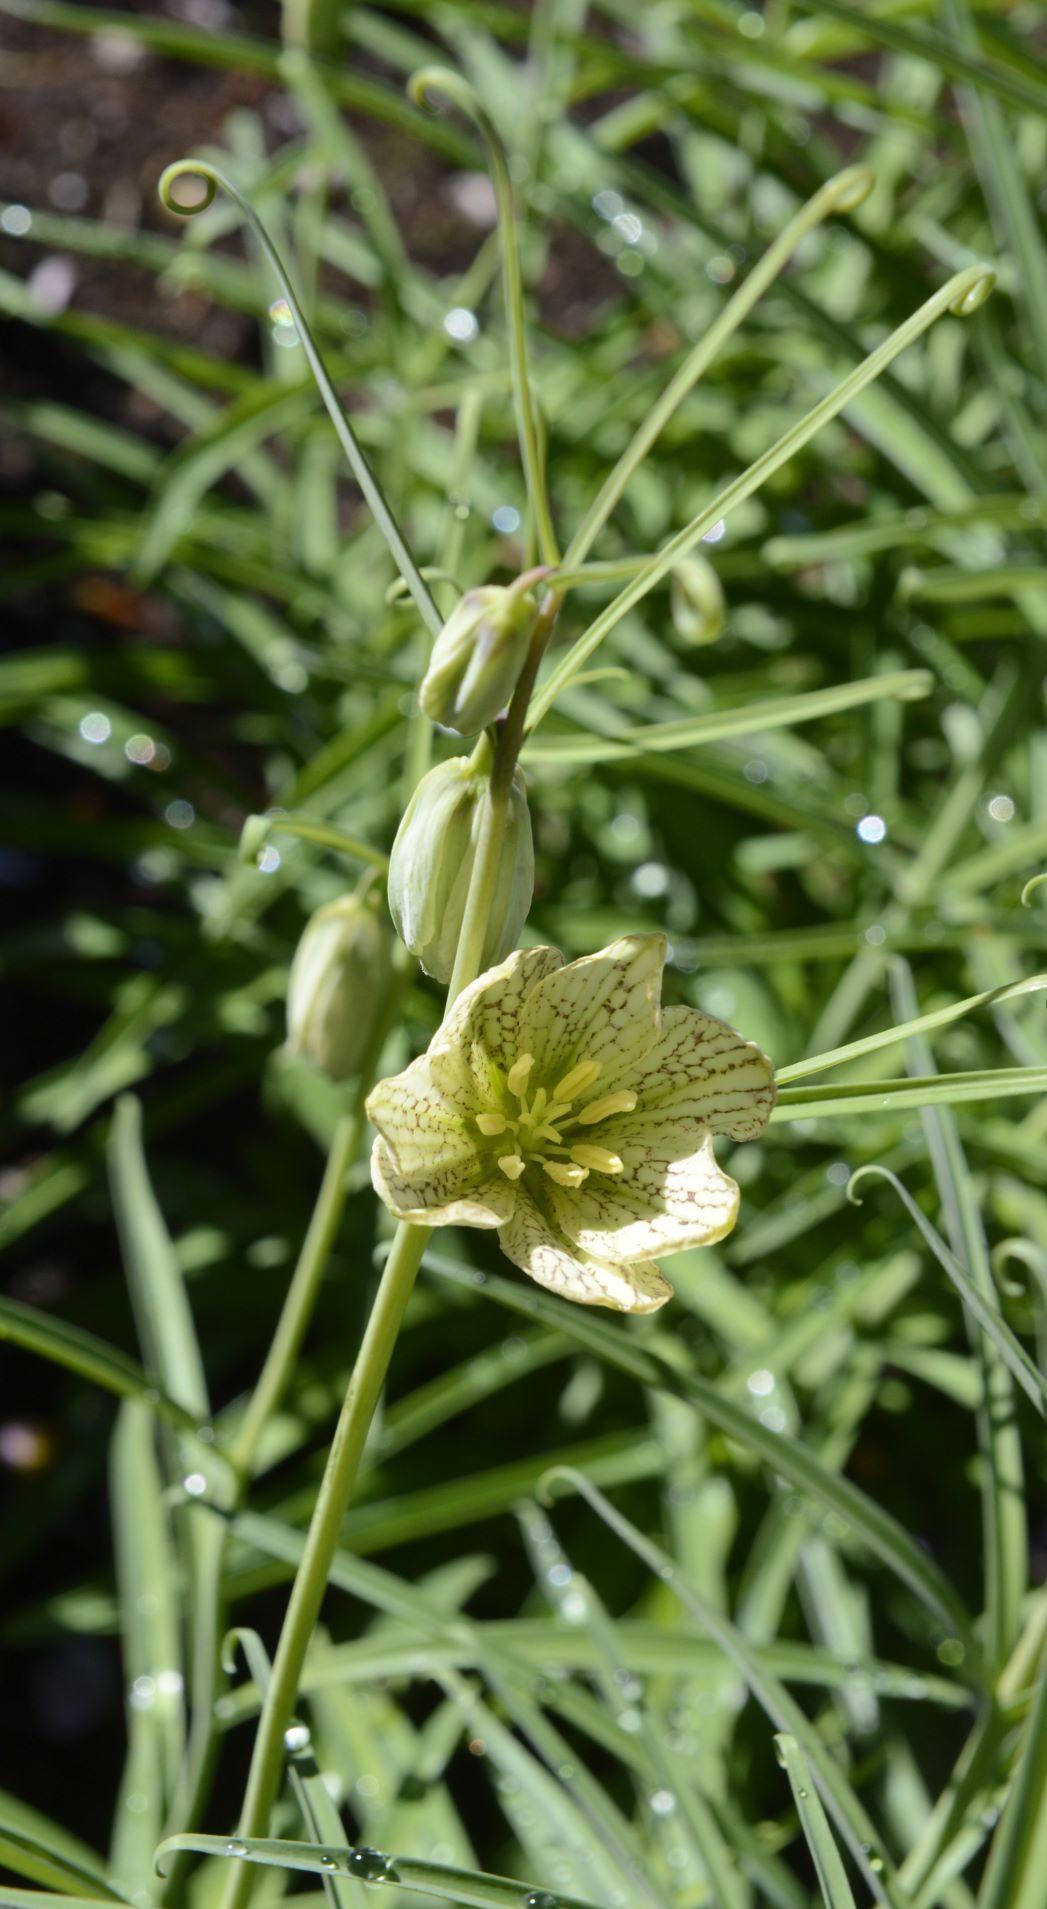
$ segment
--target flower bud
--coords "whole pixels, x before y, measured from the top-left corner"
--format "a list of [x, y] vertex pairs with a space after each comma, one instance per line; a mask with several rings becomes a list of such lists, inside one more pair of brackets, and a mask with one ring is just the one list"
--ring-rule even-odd
[[511, 699], [526, 658], [538, 605], [532, 595], [510, 587], [488, 586], [469, 591], [463, 596], [437, 636], [420, 690], [420, 705], [426, 717], [463, 735], [473, 735], [491, 723]]
[[250, 866], [256, 866], [260, 856], [267, 842], [270, 831], [270, 818], [263, 815], [253, 814], [248, 816], [243, 824], [239, 846], [239, 859]]
[[[388, 885], [389, 905], [398, 933], [429, 974], [443, 982], [450, 980], [467, 901], [488, 778], [464, 757], [456, 757], [430, 770], [420, 783], [404, 815], [392, 849]], [[500, 963], [515, 946], [532, 900], [534, 869], [531, 825], [523, 779], [516, 769], [503, 831], [483, 956], [484, 968]]]
[[720, 580], [712, 565], [699, 556], [682, 559], [672, 574], [670, 589], [670, 607], [673, 624], [680, 638], [690, 646], [703, 646], [715, 642], [722, 632], [726, 616], [726, 605]]
[[287, 1006], [287, 1052], [307, 1058], [332, 1079], [341, 1082], [359, 1069], [385, 1000], [392, 972], [390, 938], [373, 905], [351, 894], [317, 910], [307, 924], [296, 949], [289, 976]]

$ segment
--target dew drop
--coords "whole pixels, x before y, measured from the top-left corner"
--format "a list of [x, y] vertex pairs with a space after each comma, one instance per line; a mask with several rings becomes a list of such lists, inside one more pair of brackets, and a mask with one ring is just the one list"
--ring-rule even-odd
[[327, 1855], [323, 1855], [320, 1859], [320, 1865], [322, 1869], [329, 1871], [335, 1870], [338, 1866], [337, 1861], [333, 1856]]
[[289, 1754], [297, 1754], [308, 1748], [311, 1742], [311, 1736], [309, 1728], [306, 1724], [297, 1721], [290, 1724], [284, 1733], [284, 1746]]
[[245, 1843], [237, 1839], [229, 1841], [226, 1846], [226, 1854], [235, 1857], [244, 1857], [247, 1853], [247, 1847]]
[[558, 1900], [554, 1895], [546, 1891], [533, 1891], [524, 1896], [524, 1909], [559, 1909]]
[[395, 1872], [386, 1854], [367, 1846], [360, 1846], [353, 1850], [348, 1858], [347, 1866], [351, 1874], [366, 1882], [379, 1882], [396, 1880]]

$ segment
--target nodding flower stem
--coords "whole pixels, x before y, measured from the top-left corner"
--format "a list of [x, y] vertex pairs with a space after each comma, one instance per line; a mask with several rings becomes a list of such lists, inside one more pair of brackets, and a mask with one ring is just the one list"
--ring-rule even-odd
[[832, 177], [795, 213], [701, 339], [690, 352], [631, 440], [589, 507], [564, 556], [565, 569], [581, 564], [640, 464], [681, 402], [702, 376], [726, 342], [785, 267], [803, 239], [826, 217], [855, 210], [866, 198], [874, 185], [874, 174], [864, 166], [853, 166]]
[[501, 839], [515, 771], [524, 736], [528, 706], [542, 658], [550, 638], [563, 597], [551, 589], [543, 600], [531, 638], [528, 654], [505, 719], [497, 732], [488, 790], [485, 794], [476, 853], [454, 967], [448, 989], [448, 1007], [479, 971], [501, 847]]
[[[274, 272], [290, 310], [305, 356], [352, 472], [428, 629], [435, 637], [442, 624], [442, 618], [390, 506], [346, 418], [282, 260], [262, 220], [238, 188], [218, 169], [202, 159], [191, 158], [174, 162], [162, 174], [158, 189], [163, 204], [172, 212], [188, 218], [210, 207], [220, 190], [230, 196], [249, 225]], [[180, 179], [194, 178], [203, 182], [206, 192], [192, 205], [178, 199], [173, 190]]]
[[565, 654], [534, 699], [526, 727], [532, 730], [618, 622], [662, 580], [703, 536], [756, 490], [887, 368], [893, 360], [946, 312], [964, 318], [978, 309], [995, 285], [995, 274], [987, 265], [974, 265], [955, 275], [800, 421], [723, 490], [697, 516], [651, 558]]
[[497, 130], [472, 87], [459, 74], [441, 67], [426, 67], [413, 74], [408, 92], [415, 103], [423, 106], [431, 94], [442, 93], [473, 121], [483, 137], [489, 154], [500, 227], [504, 291], [509, 332], [512, 375], [520, 449], [539, 554], [543, 563], [556, 566], [560, 556], [550, 510], [539, 432], [530, 379], [518, 230], [512, 182], [506, 152]]

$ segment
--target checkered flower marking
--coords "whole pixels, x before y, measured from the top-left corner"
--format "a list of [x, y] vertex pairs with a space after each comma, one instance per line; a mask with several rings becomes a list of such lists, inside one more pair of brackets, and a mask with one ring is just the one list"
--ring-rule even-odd
[[661, 935], [637, 935], [567, 965], [557, 950], [540, 946], [515, 952], [464, 990], [426, 1052], [398, 1076], [378, 1083], [366, 1106], [376, 1131], [371, 1174], [378, 1193], [397, 1218], [428, 1226], [461, 1225], [498, 1229], [504, 1253], [535, 1281], [576, 1301], [631, 1312], [653, 1311], [672, 1295], [655, 1256], [721, 1240], [735, 1224], [739, 1189], [715, 1162], [713, 1135], [753, 1140], [766, 1126], [776, 1096], [772, 1065], [757, 1047], [705, 1012], [659, 1005], [667, 944]]

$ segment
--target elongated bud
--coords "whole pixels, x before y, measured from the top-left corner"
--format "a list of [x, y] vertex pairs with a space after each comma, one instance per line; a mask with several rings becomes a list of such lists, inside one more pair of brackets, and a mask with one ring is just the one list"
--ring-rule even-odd
[[714, 568], [704, 558], [691, 556], [682, 560], [672, 574], [670, 589], [670, 607], [673, 624], [680, 638], [690, 646], [703, 646], [715, 642], [722, 632], [726, 616], [726, 605], [721, 584]]
[[287, 1005], [287, 1052], [305, 1057], [335, 1081], [344, 1080], [359, 1069], [384, 1004], [392, 973], [390, 936], [375, 904], [352, 894], [317, 910], [305, 927], [290, 968]]
[[[465, 911], [482, 812], [481, 805], [488, 779], [463, 756], [436, 766], [422, 779], [405, 813], [392, 849], [388, 883], [389, 906], [399, 935], [431, 976], [446, 983], [450, 978]], [[534, 869], [531, 825], [523, 779], [518, 769], [514, 775], [483, 955], [484, 968], [497, 964], [515, 947], [532, 900]]]
[[537, 611], [535, 598], [518, 587], [485, 586], [465, 593], [437, 636], [420, 690], [421, 708], [429, 719], [463, 735], [473, 735], [494, 721], [510, 700], [525, 662]]

